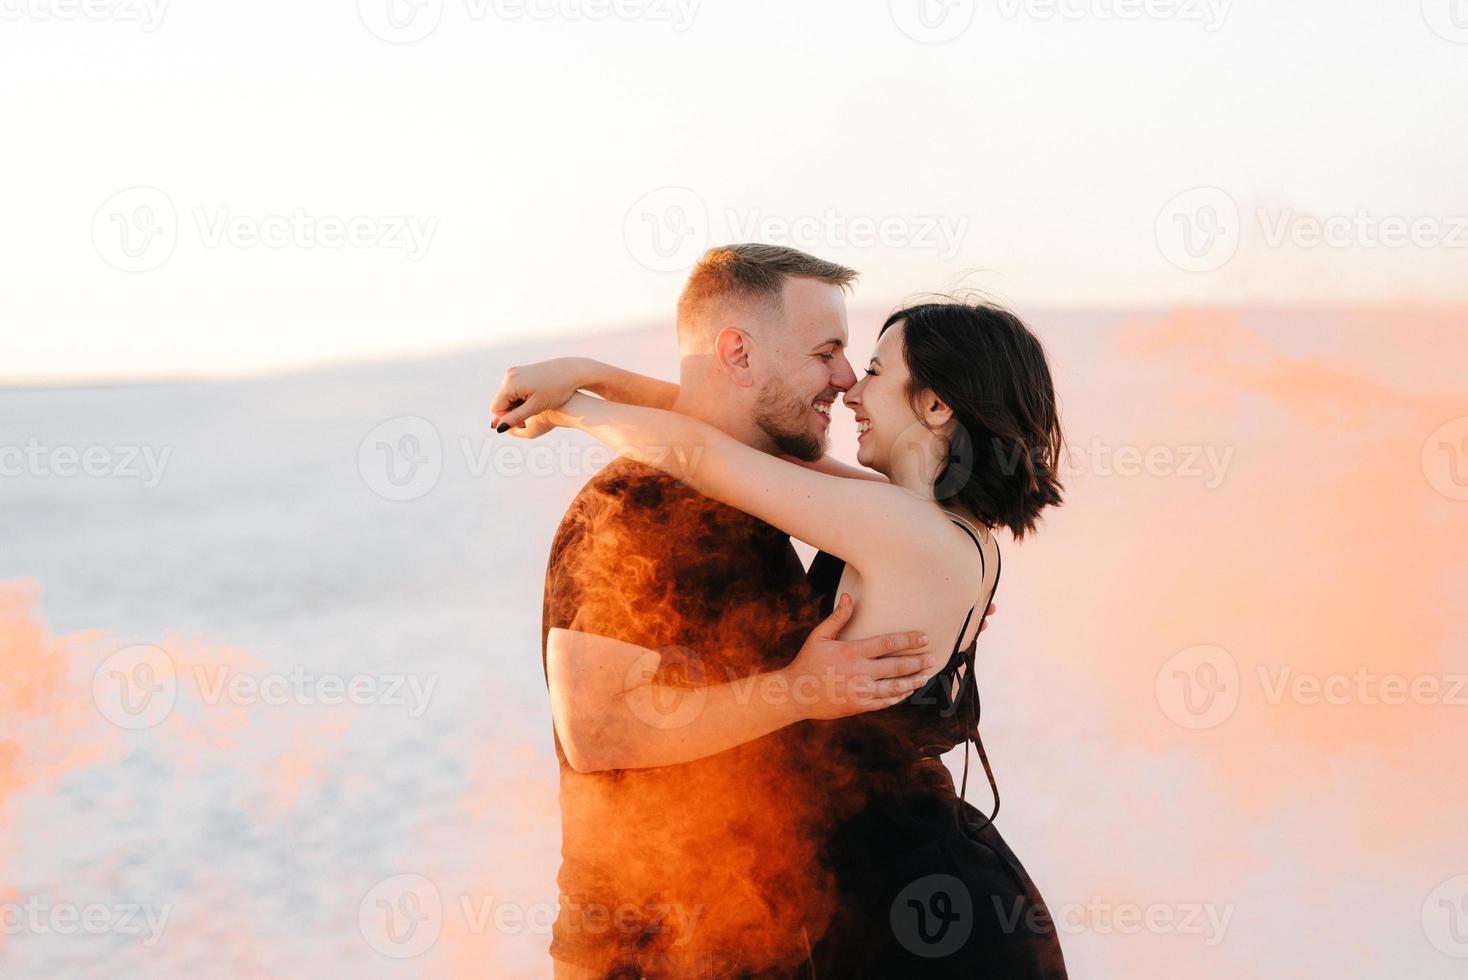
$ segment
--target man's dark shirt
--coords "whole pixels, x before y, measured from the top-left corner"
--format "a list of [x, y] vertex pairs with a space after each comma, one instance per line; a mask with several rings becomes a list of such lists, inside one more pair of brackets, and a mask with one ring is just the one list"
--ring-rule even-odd
[[[803, 761], [806, 726], [798, 725], [696, 762], [650, 769], [579, 773], [570, 768], [559, 741], [562, 825], [561, 909], [551, 950], [554, 957], [595, 970], [623, 963], [704, 956], [752, 970], [787, 964], [803, 950], [802, 926], [816, 929], [829, 895], [818, 856], [820, 807]], [[766, 523], [709, 499], [655, 469], [619, 458], [587, 483], [567, 511], [552, 546], [545, 586], [542, 641], [556, 627], [607, 636], [660, 652], [659, 682], [692, 692], [665, 705], [669, 718], [697, 709], [696, 688], [750, 677], [788, 664], [819, 619], [818, 603], [788, 537]]]

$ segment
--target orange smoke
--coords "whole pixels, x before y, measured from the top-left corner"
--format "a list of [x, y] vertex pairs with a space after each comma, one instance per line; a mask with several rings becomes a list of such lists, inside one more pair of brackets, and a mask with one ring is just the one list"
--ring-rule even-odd
[[[819, 826], [827, 820], [793, 729], [692, 764], [594, 774], [563, 772], [561, 798], [572, 889], [585, 888], [588, 903], [655, 907], [669, 916], [650, 946], [653, 954], [695, 964], [701, 955], [736, 952], [744, 968], [789, 967], [804, 958], [804, 928], [817, 937], [830, 914], [833, 882], [821, 861]], [[797, 557], [780, 535], [640, 465], [619, 462], [593, 481], [569, 510], [547, 580], [547, 623], [627, 640], [664, 654], [656, 682], [672, 686], [697, 686], [734, 680], [789, 663], [819, 616]], [[563, 926], [574, 933], [581, 918], [563, 912]]]
[[[1440, 491], [1449, 471], [1423, 472], [1428, 437], [1451, 419], [1468, 417], [1468, 383], [1458, 366], [1468, 362], [1468, 337], [1446, 328], [1448, 318], [1361, 314], [1312, 328], [1308, 316], [1281, 317], [1282, 329], [1266, 330], [1239, 313], [1182, 312], [1124, 323], [1087, 357], [1071, 356], [1066, 336], [1045, 334], [1059, 361], [1073, 465], [1067, 507], [1051, 515], [1036, 540], [1008, 550], [998, 616], [980, 653], [992, 754], [1007, 796], [1003, 827], [1058, 915], [1094, 899], [1233, 907], [1228, 931], [1216, 945], [1180, 934], [1122, 937], [1087, 927], [1062, 936], [1075, 975], [1231, 977], [1293, 971], [1287, 950], [1318, 948], [1336, 935], [1380, 936], [1383, 920], [1404, 923], [1407, 953], [1436, 956], [1414, 925], [1429, 888], [1458, 868], [1468, 842], [1458, 816], [1468, 805], [1468, 764], [1446, 746], [1468, 744], [1468, 703], [1448, 699], [1468, 667], [1464, 644], [1468, 505]], [[1174, 658], [1197, 649], [1238, 673], [1215, 683], [1200, 667], [1181, 672], [1191, 692], [1171, 688]], [[1113, 459], [1123, 447], [1158, 451], [1162, 465], [1121, 473]], [[1381, 695], [1387, 677], [1419, 682], [1430, 697], [1393, 704]], [[1189, 717], [1183, 696], [1217, 694], [1215, 717]]]
[[9, 806], [20, 792], [45, 792], [64, 774], [77, 768], [116, 760], [124, 751], [119, 731], [100, 724], [83, 687], [91, 678], [78, 676], [76, 668], [95, 659], [104, 638], [96, 632], [56, 638], [47, 633], [39, 612], [40, 590], [34, 582], [0, 582], [0, 672], [6, 679], [0, 686], [0, 877], [4, 877], [5, 861], [15, 842], [9, 839]]

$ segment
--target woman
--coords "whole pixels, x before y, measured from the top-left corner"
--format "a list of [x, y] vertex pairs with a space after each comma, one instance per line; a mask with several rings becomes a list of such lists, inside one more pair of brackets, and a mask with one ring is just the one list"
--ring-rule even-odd
[[805, 464], [759, 452], [705, 423], [653, 408], [609, 402], [578, 393], [550, 408], [585, 379], [546, 378], [534, 402], [543, 409], [519, 434], [532, 436], [558, 425], [580, 428], [619, 452], [675, 475], [698, 492], [756, 517], [821, 549], [809, 573], [830, 614], [836, 595], [851, 595], [858, 610], [847, 632], [863, 636], [863, 615], [889, 620], [893, 611], [934, 637], [955, 637], [942, 668], [913, 682], [916, 691], [894, 704], [828, 724], [828, 758], [847, 779], [831, 796], [836, 824], [826, 851], [837, 878], [840, 910], [813, 957], [819, 976], [1064, 977], [1065, 971], [1053, 924], [1034, 886], [991, 822], [962, 799], [966, 785], [956, 790], [941, 754], [972, 739], [994, 786], [978, 735], [979, 701], [974, 673], [976, 639], [1001, 571], [994, 528], [1005, 527], [1017, 540], [1034, 529], [1042, 511], [1062, 501], [1056, 473], [1062, 438], [1051, 376], [1041, 344], [1016, 316], [985, 303], [940, 302], [912, 306], [888, 317], [865, 375], [843, 397], [858, 420], [858, 460], [871, 474], [823, 461]]

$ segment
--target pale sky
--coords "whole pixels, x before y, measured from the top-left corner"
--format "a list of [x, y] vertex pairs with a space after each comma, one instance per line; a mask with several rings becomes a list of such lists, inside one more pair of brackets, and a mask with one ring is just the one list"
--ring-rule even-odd
[[0, 0], [0, 129], [5, 135], [0, 311], [0, 383], [242, 374], [668, 320], [685, 269], [705, 244], [747, 239], [788, 242], [862, 271], [854, 308], [887, 308], [913, 292], [976, 284], [1023, 309], [1468, 302], [1468, 0], [1297, 0], [875, 0], [811, 3], [770, 0], [265, 0], [247, 5], [160, 0]]

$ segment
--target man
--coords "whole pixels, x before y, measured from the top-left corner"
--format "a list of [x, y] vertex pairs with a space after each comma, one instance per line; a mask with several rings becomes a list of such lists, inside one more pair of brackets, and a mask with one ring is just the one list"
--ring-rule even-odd
[[[802, 976], [812, 942], [831, 912], [832, 883], [820, 860], [823, 794], [802, 751], [805, 715], [754, 682], [790, 664], [819, 620], [818, 603], [788, 537], [769, 525], [697, 494], [660, 471], [620, 458], [588, 482], [567, 511], [553, 544], [545, 584], [543, 650], [560, 764], [563, 837], [560, 910], [551, 948], [558, 978]], [[762, 244], [711, 249], [693, 271], [679, 301], [680, 386], [649, 392], [647, 380], [624, 374], [590, 390], [622, 400], [656, 404], [708, 422], [755, 448], [814, 462], [823, 456], [831, 404], [857, 380], [847, 359], [845, 293], [856, 273], [792, 249]], [[875, 658], [919, 644], [910, 633], [843, 644], [835, 639], [842, 621], [828, 621], [811, 639], [836, 662]], [[511, 412], [518, 400], [512, 369], [494, 405], [507, 424], [522, 425], [534, 406]], [[617, 384], [643, 384], [639, 391], [618, 391]]]

